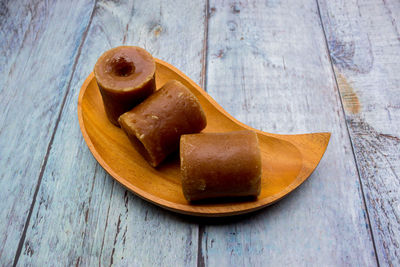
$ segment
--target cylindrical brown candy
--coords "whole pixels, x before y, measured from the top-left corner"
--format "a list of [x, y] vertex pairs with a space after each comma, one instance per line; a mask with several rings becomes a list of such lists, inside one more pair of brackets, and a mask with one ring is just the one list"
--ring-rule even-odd
[[185, 198], [189, 201], [194, 201], [209, 198], [251, 196], [259, 196], [261, 188], [261, 174], [262, 170], [261, 161], [261, 156], [256, 133], [252, 131], [245, 130], [225, 133], [206, 133], [183, 135], [180, 141], [180, 151], [182, 186]]
[[118, 119], [120, 115], [130, 110], [154, 92], [156, 87], [155, 82], [155, 73], [156, 67], [155, 62], [150, 53], [140, 47], [128, 46], [121, 46], [109, 50], [102, 54], [98, 60], [94, 68], [94, 74], [103, 99], [105, 109], [108, 119], [114, 124], [118, 126]]
[[125, 132], [131, 140], [133, 144], [138, 144], [137, 139], [143, 146], [141, 152], [151, 165], [155, 167], [169, 154], [178, 149], [180, 136], [184, 134], [197, 133], [206, 127], [206, 118], [203, 110], [198, 100], [184, 85], [177, 81], [171, 80], [164, 85], [161, 89], [157, 91], [136, 107], [120, 116], [119, 123]]

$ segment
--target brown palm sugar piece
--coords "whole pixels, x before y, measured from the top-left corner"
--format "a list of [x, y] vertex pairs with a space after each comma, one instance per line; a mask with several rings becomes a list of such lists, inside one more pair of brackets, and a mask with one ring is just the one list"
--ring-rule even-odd
[[94, 70], [94, 75], [101, 93], [106, 113], [109, 120], [114, 124], [118, 126], [118, 119], [120, 115], [130, 110], [154, 92], [156, 88], [155, 81], [155, 72], [156, 66], [153, 58], [150, 53], [140, 47], [130, 46], [121, 46], [109, 50], [102, 54], [95, 65]]
[[209, 198], [254, 196], [259, 196], [261, 188], [261, 156], [256, 133], [252, 131], [245, 130], [225, 133], [206, 133], [183, 135], [180, 141], [180, 153], [182, 185], [184, 196], [189, 201], [194, 201]]
[[203, 110], [197, 98], [181, 83], [172, 79], [164, 85], [161, 89], [157, 91], [140, 104], [130, 111], [123, 114], [119, 119], [119, 124], [135, 146], [139, 148], [140, 151], [152, 166], [156, 166], [162, 161], [171, 153], [178, 149], [179, 145], [180, 136], [184, 134], [197, 133], [206, 127], [206, 118]]

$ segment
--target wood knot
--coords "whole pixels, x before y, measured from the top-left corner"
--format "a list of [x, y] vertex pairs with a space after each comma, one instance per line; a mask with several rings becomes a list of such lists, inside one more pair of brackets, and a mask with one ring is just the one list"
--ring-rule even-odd
[[155, 27], [154, 30], [154, 34], [157, 38], [159, 36], [163, 29], [161, 29], [163, 28], [159, 25]]
[[373, 56], [371, 50], [369, 46], [358, 48], [358, 53], [362, 53], [364, 55], [362, 59], [358, 58], [355, 58], [356, 48], [354, 41], [348, 42], [341, 41], [336, 39], [328, 41], [328, 45], [330, 49], [330, 55], [333, 62], [335, 66], [341, 70], [345, 69], [353, 71], [359, 73], [369, 73], [372, 68], [373, 64]]
[[215, 7], [211, 7], [208, 14], [208, 17], [210, 17], [216, 12], [216, 8]]
[[236, 14], [240, 13], [240, 8], [237, 3], [235, 3], [231, 5], [232, 13]]
[[162, 33], [164, 29], [162, 27], [158, 22], [154, 21], [149, 23], [149, 33], [153, 32], [154, 36], [157, 37]]
[[220, 49], [217, 54], [213, 55], [218, 58], [223, 58], [225, 53], [223, 49]]
[[235, 31], [237, 27], [237, 23], [233, 21], [229, 21], [228, 24], [227, 24], [230, 31]]

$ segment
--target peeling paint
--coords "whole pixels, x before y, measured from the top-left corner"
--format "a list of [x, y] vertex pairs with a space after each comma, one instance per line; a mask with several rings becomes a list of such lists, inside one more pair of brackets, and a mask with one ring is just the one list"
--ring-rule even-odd
[[358, 114], [361, 110], [361, 105], [359, 101], [359, 99], [352, 86], [351, 85], [341, 73], [337, 73], [337, 80], [343, 103], [345, 110], [353, 114]]

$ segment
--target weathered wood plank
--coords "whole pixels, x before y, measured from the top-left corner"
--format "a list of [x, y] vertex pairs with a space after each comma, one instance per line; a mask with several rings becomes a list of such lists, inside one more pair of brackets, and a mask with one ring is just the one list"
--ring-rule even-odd
[[162, 0], [125, 2], [99, 1], [71, 83], [71, 87], [49, 157], [24, 245], [24, 249], [19, 261], [21, 267], [27, 264], [40, 265], [55, 262], [60, 265], [78, 265], [91, 266], [96, 265], [137, 266], [194, 266], [197, 261], [198, 225], [146, 202], [128, 192], [109, 176], [104, 171], [94, 160], [84, 142], [79, 129], [76, 111], [79, 90], [84, 80], [91, 71], [99, 55], [109, 48], [123, 44], [138, 45], [144, 47], [155, 56], [173, 63], [191, 76], [195, 81], [199, 82], [202, 70], [205, 11], [204, 1], [181, 1], [166, 5]]
[[0, 118], [0, 222], [0, 262], [6, 266], [12, 265], [21, 237], [24, 233], [24, 226], [31, 213], [30, 207], [35, 195], [36, 189], [47, 152], [68, 85], [69, 78], [73, 70], [74, 62], [93, 7], [90, 1], [1, 1], [0, 8], [0, 104], [2, 114]]
[[329, 47], [331, 58], [334, 66], [349, 129], [365, 194], [377, 251], [378, 258], [381, 264], [392, 266], [400, 265], [400, 119], [400, 99], [399, 95], [400, 77], [400, 2], [388, 0], [380, 1], [376, 0], [360, 1], [329, 1], [319, 0], [322, 19]]
[[223, 107], [240, 120], [262, 130], [283, 133], [300, 133], [320, 131], [332, 131], [332, 137], [327, 151], [318, 168], [306, 183], [282, 201], [253, 215], [235, 220], [227, 225], [206, 223], [200, 228], [201, 244], [201, 262], [210, 266], [310, 266], [372, 266], [377, 264], [356, 167], [330, 62], [318, 12], [316, 1], [281, 1], [210, 1], [207, 78], [207, 90]]
[[[4, 82], [7, 77], [11, 67], [12, 66], [24, 40], [25, 33], [27, 32], [33, 14], [29, 11], [28, 1], [21, 1], [11, 4], [10, 1], [1, 1], [0, 4], [0, 56], [0, 71], [3, 75], [0, 76], [0, 85], [1, 83], [0, 92], [4, 89]], [[37, 20], [39, 18], [33, 18]]]

